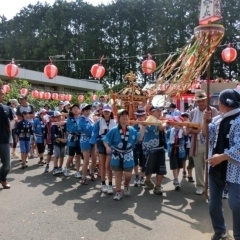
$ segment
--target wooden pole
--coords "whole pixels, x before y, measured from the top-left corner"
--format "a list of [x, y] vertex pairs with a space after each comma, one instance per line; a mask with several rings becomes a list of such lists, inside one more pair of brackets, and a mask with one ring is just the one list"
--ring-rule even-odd
[[[210, 88], [211, 70], [211, 60], [210, 58], [209, 63], [207, 69], [207, 87], [206, 91], [207, 97], [207, 111], [211, 111], [210, 104]], [[206, 162], [205, 167], [205, 197], [207, 201], [209, 199], [208, 192], [208, 181], [209, 183], [208, 174], [208, 162]], [[208, 159], [209, 145], [209, 131], [207, 126], [206, 139], [206, 159]], [[209, 47], [211, 44], [211, 30], [209, 33]]]

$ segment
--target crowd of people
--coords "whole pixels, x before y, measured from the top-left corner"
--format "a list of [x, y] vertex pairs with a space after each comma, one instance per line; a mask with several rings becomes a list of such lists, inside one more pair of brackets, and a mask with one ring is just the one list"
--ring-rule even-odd
[[[176, 191], [181, 188], [180, 178], [188, 178], [189, 182], [196, 182], [196, 194], [203, 195], [205, 188], [204, 170], [207, 154], [210, 167], [209, 174], [210, 214], [215, 232], [212, 240], [218, 240], [225, 236], [226, 228], [222, 214], [222, 193], [225, 198], [229, 190], [229, 204], [233, 213], [234, 231], [234, 239], [240, 239], [240, 217], [240, 179], [239, 136], [240, 132], [239, 123], [240, 94], [234, 90], [226, 90], [221, 93], [219, 99], [219, 111], [212, 106], [208, 112], [207, 105], [207, 95], [203, 90], [195, 93], [195, 109], [192, 104], [186, 112], [180, 112], [174, 103], [167, 103], [163, 106], [152, 106], [148, 114], [143, 105], [135, 111], [135, 122], [130, 120], [128, 110], [120, 109], [114, 117], [111, 105], [107, 104], [103, 95], [95, 104], [79, 103], [71, 104], [67, 101], [59, 103], [54, 111], [46, 105], [36, 113], [34, 107], [28, 103], [27, 96], [21, 94], [18, 99], [9, 99], [9, 107], [3, 104], [5, 93], [1, 88], [0, 97], [0, 119], [1, 123], [0, 150], [2, 165], [0, 172], [0, 182], [4, 188], [11, 188], [6, 178], [10, 168], [10, 157], [14, 159], [19, 157], [22, 169], [26, 169], [28, 160], [37, 156], [39, 157], [38, 165], [45, 166], [45, 173], [50, 171], [50, 161], [54, 156], [52, 175], [62, 174], [66, 177], [70, 177], [70, 169], [74, 166], [76, 171], [74, 175], [82, 185], [87, 185], [89, 181], [95, 181], [96, 171], [101, 178], [101, 192], [108, 194], [114, 194], [113, 183], [113, 172], [115, 176], [115, 191], [114, 200], [119, 200], [123, 197], [122, 190], [122, 179], [124, 179], [123, 191], [126, 196], [130, 194], [130, 182], [134, 173], [134, 185], [152, 189], [155, 194], [163, 195], [162, 181], [167, 172], [165, 154], [167, 150], [171, 170], [173, 175], [173, 184]], [[210, 152], [206, 153], [205, 140], [208, 125], [210, 133]], [[189, 128], [175, 123], [192, 122], [200, 124], [201, 128]], [[17, 155], [16, 150], [17, 144], [19, 144], [21, 156]], [[155, 184], [152, 180], [152, 174], [156, 174]], [[192, 174], [193, 167], [195, 171], [195, 181]], [[44, 160], [44, 154], [47, 147], [47, 156]], [[13, 134], [7, 133], [10, 128]], [[211, 125], [206, 123], [212, 120]], [[9, 151], [10, 147], [11, 143], [11, 156]], [[65, 155], [68, 156], [65, 162]]]

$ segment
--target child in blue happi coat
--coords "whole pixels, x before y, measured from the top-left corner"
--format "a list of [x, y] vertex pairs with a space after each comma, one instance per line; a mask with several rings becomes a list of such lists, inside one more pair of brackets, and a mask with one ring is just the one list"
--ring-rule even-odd
[[29, 166], [26, 165], [28, 155], [30, 151], [30, 136], [34, 134], [33, 129], [32, 123], [28, 120], [30, 116], [29, 112], [23, 111], [22, 115], [23, 119], [19, 122], [18, 123], [16, 129], [16, 135], [19, 140], [21, 155], [22, 164], [21, 168], [23, 169]]

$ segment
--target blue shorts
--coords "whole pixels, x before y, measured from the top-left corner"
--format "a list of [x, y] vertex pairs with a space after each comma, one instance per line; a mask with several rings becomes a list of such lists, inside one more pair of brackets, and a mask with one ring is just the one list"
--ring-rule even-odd
[[29, 153], [30, 151], [30, 141], [21, 141], [20, 139], [19, 143], [20, 145], [20, 149], [21, 153]]

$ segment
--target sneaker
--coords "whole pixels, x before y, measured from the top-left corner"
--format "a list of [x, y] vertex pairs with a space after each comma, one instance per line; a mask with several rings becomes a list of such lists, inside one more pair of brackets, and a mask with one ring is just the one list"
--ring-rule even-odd
[[70, 172], [70, 169], [68, 168], [64, 168], [63, 172], [64, 176], [68, 177]]
[[101, 192], [103, 193], [107, 193], [108, 189], [108, 186], [106, 185], [102, 185], [101, 188]]
[[195, 182], [193, 178], [194, 177], [188, 177], [188, 182]]
[[126, 195], [130, 195], [130, 190], [129, 186], [124, 186], [124, 194]]
[[59, 168], [54, 168], [53, 171], [53, 175], [55, 175], [59, 174]]
[[174, 183], [175, 189], [175, 190], [179, 190], [180, 188], [180, 184], [178, 180], [174, 180], [173, 185]]
[[198, 188], [197, 187], [196, 194], [198, 195], [202, 195], [204, 191], [202, 189]]
[[28, 167], [29, 166], [24, 163], [22, 163], [21, 168], [22, 169], [24, 169]]
[[94, 177], [94, 173], [90, 174], [90, 177], [91, 181], [95, 181], [97, 179]]
[[221, 234], [214, 234], [211, 238], [211, 240], [223, 240], [227, 238], [227, 234], [228, 233], [224, 232]]
[[109, 195], [113, 194], [113, 186], [111, 185], [109, 185], [107, 190], [107, 194], [109, 194]]
[[116, 193], [113, 199], [119, 201], [122, 197], [122, 192], [116, 192]]
[[156, 185], [153, 190], [154, 193], [158, 195], [162, 195], [164, 193], [162, 192], [162, 188], [163, 187], [159, 186]]
[[11, 159], [14, 159], [19, 158], [17, 154], [15, 153], [13, 154], [11, 154]]
[[82, 177], [81, 184], [82, 185], [88, 185], [86, 177], [84, 177], [83, 179]]
[[64, 172], [63, 171], [61, 167], [58, 168], [60, 174]]
[[34, 155], [31, 155], [27, 158], [29, 159], [33, 159], [34, 157]]
[[224, 190], [222, 196], [223, 199], [228, 199], [228, 190]]
[[45, 168], [45, 173], [48, 173], [49, 171], [49, 164], [47, 164]]
[[142, 186], [146, 185], [145, 184], [144, 178], [141, 178], [140, 181], [140, 185]]
[[81, 172], [76, 172], [74, 176], [76, 177], [74, 178], [81, 179], [82, 177], [80, 173]]
[[144, 182], [145, 188], [148, 188], [153, 189], [154, 188], [154, 184], [151, 180], [149, 181], [145, 180]]
[[134, 182], [134, 186], [136, 186], [140, 185], [140, 181], [139, 178], [135, 178]]
[[186, 178], [187, 176], [187, 172], [185, 171], [183, 171], [183, 178]]

